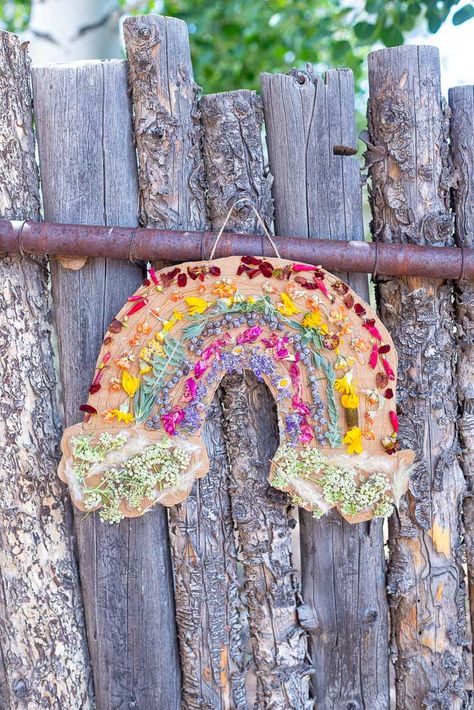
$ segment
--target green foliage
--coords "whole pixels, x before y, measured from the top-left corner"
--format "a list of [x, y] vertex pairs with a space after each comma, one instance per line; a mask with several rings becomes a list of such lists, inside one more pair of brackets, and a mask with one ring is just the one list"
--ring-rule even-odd
[[[358, 86], [363, 78], [367, 53], [375, 46], [391, 46], [402, 44], [409, 33], [419, 26], [425, 26], [434, 34], [447, 18], [450, 12], [462, 0], [367, 0], [363, 3], [337, 0], [211, 0], [143, 0], [137, 3], [130, 0], [115, 0], [124, 12], [144, 13], [157, 12], [178, 17], [186, 21], [190, 31], [195, 76], [207, 93], [240, 88], [258, 88], [260, 73], [264, 71], [287, 71], [293, 67], [304, 67], [306, 62], [311, 62], [320, 71], [330, 67], [346, 66], [352, 69]], [[0, 3], [0, 25], [12, 31], [21, 31], [28, 25], [31, 0], [6, 0]], [[452, 17], [453, 24], [458, 25], [474, 17], [474, 3], [466, 3]]]
[[[318, 70], [340, 66], [351, 67], [357, 83], [363, 78], [367, 53], [376, 45], [394, 46], [403, 43], [407, 34], [425, 22], [430, 32], [436, 32], [459, 0], [366, 0], [362, 7], [354, 2], [354, 6], [335, 0], [224, 0], [164, 0], [161, 12], [186, 20], [190, 29], [194, 68], [197, 81], [205, 87], [206, 93], [241, 88], [258, 88], [260, 73], [264, 71], [287, 71], [295, 66], [302, 67], [308, 62], [315, 64]], [[474, 16], [474, 5], [468, 4], [452, 16], [454, 24], [460, 24]]]

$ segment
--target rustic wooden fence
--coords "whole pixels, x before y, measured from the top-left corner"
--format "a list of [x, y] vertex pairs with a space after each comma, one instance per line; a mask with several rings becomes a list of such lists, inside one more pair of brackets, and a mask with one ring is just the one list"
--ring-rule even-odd
[[[77, 270], [66, 269], [61, 261], [22, 257], [0, 257], [0, 708], [122, 709], [235, 708], [374, 710], [390, 708], [389, 655], [394, 664], [397, 709], [469, 708], [471, 668], [464, 569], [467, 562], [471, 620], [474, 616], [474, 371], [474, 291], [471, 283], [409, 277], [376, 279], [379, 310], [397, 345], [400, 358], [399, 405], [402, 442], [419, 454], [407, 497], [390, 522], [388, 572], [381, 521], [350, 525], [333, 512], [320, 521], [288, 507], [288, 499], [266, 483], [268, 461], [277, 446], [276, 418], [269, 390], [247, 376], [226, 375], [216, 396], [205, 429], [211, 467], [184, 504], [111, 526], [73, 511], [56, 474], [60, 414], [64, 425], [76, 423], [106, 326], [144, 276], [146, 264], [94, 258]], [[29, 68], [26, 48], [12, 35], [0, 32], [0, 217], [8, 219], [40, 219], [40, 197], [46, 221], [185, 229], [219, 228], [236, 199], [249, 198], [232, 213], [231, 231], [259, 232], [250, 202], [279, 235], [364, 240], [352, 73], [341, 68], [316, 77], [312, 69], [261, 76], [261, 97], [247, 89], [200, 97], [193, 76], [186, 25], [175, 18], [131, 17], [123, 25], [128, 61], [97, 61]], [[442, 98], [437, 50], [431, 47], [400, 47], [376, 52], [369, 57], [370, 96], [366, 139], [373, 238], [382, 242], [474, 246], [474, 87], [450, 89], [449, 108]], [[364, 299], [369, 297], [366, 275], [342, 274]], [[61, 392], [56, 392], [52, 343], [57, 341]], [[300, 573], [294, 567], [295, 525], [300, 543]], [[269, 168], [261, 141], [264, 122]]]

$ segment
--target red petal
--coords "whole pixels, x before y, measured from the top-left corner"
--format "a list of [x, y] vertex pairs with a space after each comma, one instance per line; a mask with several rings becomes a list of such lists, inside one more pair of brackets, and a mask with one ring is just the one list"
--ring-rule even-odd
[[178, 276], [177, 283], [178, 287], [185, 287], [187, 283], [187, 278], [186, 274], [182, 273], [181, 272]]
[[378, 389], [382, 389], [387, 386], [388, 382], [388, 378], [385, 372], [378, 372], [376, 375], [376, 385]]
[[193, 268], [188, 267], [187, 272], [188, 270], [188, 274], [192, 280], [196, 280], [198, 276], [196, 269], [191, 269]]
[[144, 299], [144, 296], [141, 294], [135, 294], [127, 298], [127, 300], [130, 302], [136, 302]]
[[146, 278], [143, 283], [144, 284], [142, 285], [147, 287], [151, 285], [151, 281], [147, 278]]
[[341, 295], [343, 295], [347, 294], [349, 290], [349, 286], [343, 282], [339, 280], [332, 285], [332, 289], [334, 290]]
[[390, 388], [389, 388], [385, 390], [384, 394], [385, 398], [389, 399], [393, 398], [394, 394], [392, 389]]
[[209, 273], [213, 276], [220, 276], [221, 274], [221, 270], [219, 267], [215, 266], [211, 266], [209, 270]]
[[159, 284], [158, 278], [156, 274], [156, 270], [152, 267], [150, 267], [149, 270], [149, 275], [154, 284], [157, 285]]
[[132, 315], [140, 310], [146, 305], [147, 305], [147, 300], [143, 300], [140, 302], [135, 303], [132, 307], [127, 313], [128, 316]]
[[101, 389], [101, 385], [98, 383], [93, 383], [90, 387], [89, 389], [89, 393], [92, 395], [96, 393]]
[[353, 298], [352, 294], [348, 294], [343, 300], [344, 305], [349, 309], [350, 309], [353, 307], [354, 303], [354, 296]]
[[366, 314], [366, 311], [364, 307], [360, 303], [356, 303], [354, 306], [354, 310], [357, 315], [361, 317]]
[[273, 266], [268, 262], [263, 262], [260, 266], [260, 270], [264, 277], [269, 278], [273, 275]]
[[246, 272], [250, 271], [249, 267], [243, 264], [240, 264], [237, 270], [236, 274], [239, 276]]
[[80, 405], [79, 410], [86, 413], [91, 414], [97, 414], [97, 410], [92, 406], [88, 404], [82, 404], [84, 405]]
[[256, 268], [248, 271], [247, 274], [250, 279], [252, 279], [261, 273], [260, 270], [260, 268]]
[[389, 352], [390, 352], [391, 348], [390, 345], [381, 345], [379, 348], [379, 353], [381, 354], [385, 354]]
[[108, 345], [113, 341], [112, 337], [108, 336], [105, 338], [104, 339], [103, 344]]
[[244, 256], [242, 257], [241, 258], [241, 262], [246, 265], [258, 266], [262, 263], [262, 259], [257, 258], [253, 256]]
[[115, 333], [119, 333], [123, 327], [123, 324], [117, 319], [113, 319], [108, 329], [110, 332]]

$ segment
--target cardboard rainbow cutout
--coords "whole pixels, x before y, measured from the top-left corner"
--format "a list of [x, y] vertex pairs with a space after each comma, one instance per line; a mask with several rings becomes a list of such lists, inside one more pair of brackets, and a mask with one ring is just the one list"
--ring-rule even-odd
[[413, 452], [399, 450], [395, 398], [397, 358], [390, 335], [371, 309], [347, 285], [322, 268], [276, 258], [232, 257], [218, 260], [188, 263], [157, 272], [151, 268], [143, 285], [130, 298], [109, 327], [100, 352], [88, 402], [81, 407], [85, 421], [67, 429], [62, 440], [63, 457], [59, 469], [60, 478], [68, 484], [74, 503], [84, 511], [99, 509], [102, 519], [112, 522], [142, 514], [158, 502], [170, 506], [186, 499], [196, 478], [206, 475], [209, 463], [201, 434], [210, 403], [224, 373], [250, 370], [270, 388], [277, 405], [280, 445], [271, 464], [269, 480], [274, 486], [289, 493], [294, 503], [311, 511], [318, 517], [335, 506], [350, 523], [389, 514], [406, 488]]

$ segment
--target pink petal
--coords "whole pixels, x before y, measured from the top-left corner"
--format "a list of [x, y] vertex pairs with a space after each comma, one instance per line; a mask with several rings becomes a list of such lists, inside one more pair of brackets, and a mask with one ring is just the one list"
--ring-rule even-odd
[[372, 318], [372, 320], [368, 320], [363, 323], [363, 327], [375, 338], [380, 341], [382, 341], [382, 337], [380, 333], [374, 324], [375, 324], [375, 322]]
[[395, 411], [390, 411], [389, 414], [390, 419], [393, 429], [395, 433], [398, 433], [399, 429], [398, 417]]
[[382, 358], [382, 363], [385, 371], [387, 375], [390, 380], [394, 380], [395, 378], [395, 374], [387, 359], [386, 358]]
[[196, 397], [197, 385], [196, 381], [192, 378], [188, 378], [185, 384], [185, 388], [183, 396], [184, 401], [189, 402], [193, 401]]
[[292, 265], [292, 271], [295, 272], [305, 272], [316, 271], [318, 267], [306, 264], [296, 264], [296, 263]]
[[311, 427], [307, 424], [305, 423], [301, 425], [299, 439], [301, 443], [306, 444], [310, 442], [313, 438], [313, 433]]
[[372, 369], [375, 369], [378, 359], [378, 351], [379, 353], [378, 346], [374, 343], [369, 359], [369, 364]]

